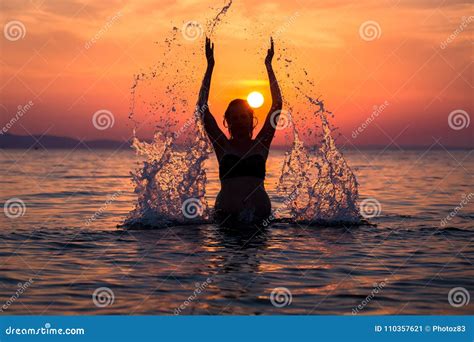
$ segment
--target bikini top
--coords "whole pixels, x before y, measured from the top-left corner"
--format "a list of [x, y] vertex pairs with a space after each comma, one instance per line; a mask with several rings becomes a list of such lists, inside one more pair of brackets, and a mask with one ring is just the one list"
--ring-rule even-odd
[[237, 177], [241, 177], [248, 176], [254, 177], [264, 180], [266, 172], [265, 165], [265, 158], [259, 154], [255, 154], [244, 158], [242, 158], [234, 154], [227, 154], [222, 157], [219, 163], [219, 177], [221, 180], [226, 179]]

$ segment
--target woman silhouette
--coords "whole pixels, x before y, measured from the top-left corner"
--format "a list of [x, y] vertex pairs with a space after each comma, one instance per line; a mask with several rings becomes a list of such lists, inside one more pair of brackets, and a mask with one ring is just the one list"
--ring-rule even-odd
[[219, 176], [221, 184], [221, 190], [217, 197], [215, 205], [215, 218], [219, 223], [232, 222], [259, 223], [271, 214], [271, 203], [264, 187], [264, 180], [266, 173], [265, 165], [282, 106], [281, 93], [271, 64], [274, 53], [273, 39], [270, 40], [270, 44], [265, 61], [272, 97], [272, 105], [261, 130], [253, 140], [253, 131], [256, 125], [254, 111], [244, 99], [236, 99], [231, 101], [224, 115], [224, 126], [228, 128], [229, 138], [219, 128], [215, 119], [208, 109], [208, 101], [210, 85], [214, 63], [214, 44], [206, 37], [205, 50], [208, 64], [199, 94], [198, 109], [202, 115], [205, 130], [213, 146], [219, 165]]

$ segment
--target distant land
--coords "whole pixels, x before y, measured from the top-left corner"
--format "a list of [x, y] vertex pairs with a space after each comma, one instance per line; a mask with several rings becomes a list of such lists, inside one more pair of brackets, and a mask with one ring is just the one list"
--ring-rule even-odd
[[73, 138], [48, 135], [40, 135], [26, 136], [10, 134], [0, 135], [0, 148], [7, 149], [7, 148], [28, 149], [86, 149], [130, 149], [130, 142], [125, 141], [105, 140], [96, 140], [80, 141]]
[[[89, 140], [81, 141], [73, 138], [50, 135], [37, 135], [29, 136], [10, 134], [0, 134], [0, 149], [88, 149], [120, 149], [125, 150], [132, 149], [130, 141], [122, 141], [101, 139], [97, 140]], [[399, 150], [394, 145], [387, 147], [382, 145], [350, 146], [341, 142], [337, 144], [342, 150]], [[426, 150], [431, 145], [421, 146], [408, 146], [402, 145], [400, 148], [408, 150]], [[446, 149], [459, 150], [472, 150], [474, 147], [467, 147], [445, 146]], [[287, 150], [289, 146], [274, 146], [274, 148]], [[430, 149], [437, 150], [444, 149], [437, 144]], [[149, 138], [144, 140], [150, 142]]]

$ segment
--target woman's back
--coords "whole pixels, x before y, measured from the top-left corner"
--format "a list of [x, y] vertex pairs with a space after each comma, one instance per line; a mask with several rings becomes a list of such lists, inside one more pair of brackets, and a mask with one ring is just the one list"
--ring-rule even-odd
[[271, 64], [273, 53], [273, 40], [265, 61], [267, 68], [272, 96], [272, 107], [259, 134], [253, 140], [253, 134], [256, 124], [256, 120], [253, 109], [244, 99], [236, 99], [231, 101], [224, 115], [224, 125], [229, 129], [230, 139], [221, 131], [207, 105], [211, 78], [214, 65], [213, 46], [208, 38], [206, 40], [206, 54], [208, 62], [208, 66], [201, 89], [198, 104], [198, 109], [203, 115], [204, 127], [214, 148], [219, 165], [219, 175], [221, 183], [221, 190], [216, 200], [215, 209], [216, 217], [220, 223], [230, 220], [235, 221], [259, 223], [266, 219], [271, 213], [271, 203], [264, 186], [264, 181], [266, 173], [266, 162], [271, 142], [274, 136], [277, 122], [282, 105], [281, 94]]
[[271, 207], [270, 200], [264, 188], [264, 182], [266, 171], [266, 158], [267, 154], [262, 154], [261, 148], [255, 146], [256, 141], [252, 141], [252, 143], [245, 151], [240, 144], [235, 150], [231, 148], [223, 154], [219, 160], [219, 175], [221, 182], [221, 190], [216, 201], [215, 208], [220, 222], [227, 219], [229, 215], [233, 220], [254, 222], [258, 221], [262, 221], [270, 215], [271, 211]]

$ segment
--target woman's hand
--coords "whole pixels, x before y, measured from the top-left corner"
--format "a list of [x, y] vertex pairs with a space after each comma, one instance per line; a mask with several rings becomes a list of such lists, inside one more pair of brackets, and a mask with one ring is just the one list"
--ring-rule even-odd
[[267, 55], [265, 59], [265, 63], [267, 66], [271, 66], [272, 61], [274, 54], [274, 44], [272, 36], [270, 39], [270, 43], [271, 43], [270, 49], [267, 50]]
[[205, 47], [205, 52], [208, 65], [206, 69], [200, 90], [197, 105], [199, 108], [199, 113], [204, 114], [209, 113], [208, 106], [208, 100], [213, 69], [214, 67], [214, 44], [212, 44], [210, 39], [206, 36]]
[[214, 60], [214, 43], [211, 43], [211, 41], [207, 36], [206, 38], [205, 47], [205, 51], [208, 64], [208, 66], [214, 66], [215, 61]]

